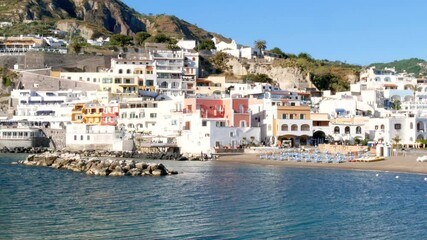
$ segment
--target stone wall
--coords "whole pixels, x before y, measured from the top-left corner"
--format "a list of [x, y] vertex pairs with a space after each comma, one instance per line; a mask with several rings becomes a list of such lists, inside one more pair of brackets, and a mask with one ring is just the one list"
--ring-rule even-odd
[[42, 129], [45, 135], [50, 139], [49, 148], [53, 149], [60, 150], [66, 147], [66, 133], [65, 129], [57, 129], [45, 128], [43, 129]]
[[73, 89], [74, 90], [80, 90], [93, 91], [98, 89], [100, 87], [96, 84], [90, 83], [63, 79], [51, 77], [46, 75], [42, 75], [30, 72], [22, 72], [21, 83], [24, 89], [27, 89], [43, 91], [53, 91]]
[[0, 148], [5, 148], [3, 147], [10, 148], [20, 147], [22, 148], [41, 147], [48, 147], [49, 143], [49, 139], [45, 138], [38, 137], [30, 140], [16, 139], [11, 139], [0, 141]]
[[56, 53], [40, 52], [28, 52], [24, 55], [0, 55], [0, 66], [4, 66], [9, 68], [13, 68], [15, 64], [18, 64], [20, 69], [37, 69], [41, 68], [52, 67], [52, 69], [73, 69], [77, 68], [83, 70], [91, 72], [95, 72], [101, 69], [106, 68], [110, 68], [111, 64], [111, 60], [112, 56], [105, 56], [83, 55], [61, 54]]

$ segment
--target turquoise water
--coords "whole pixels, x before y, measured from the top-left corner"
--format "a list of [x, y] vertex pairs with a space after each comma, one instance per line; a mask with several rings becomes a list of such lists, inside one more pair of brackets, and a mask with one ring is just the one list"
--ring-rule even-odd
[[170, 169], [179, 170], [179, 175], [160, 177], [98, 177], [48, 168], [12, 165], [11, 162], [22, 159], [24, 155], [0, 155], [0, 239], [281, 239], [285, 238], [302, 239], [424, 239], [427, 235], [427, 183], [424, 175], [385, 173], [355, 171], [316, 169], [302, 169], [238, 164], [219, 162], [162, 162]]

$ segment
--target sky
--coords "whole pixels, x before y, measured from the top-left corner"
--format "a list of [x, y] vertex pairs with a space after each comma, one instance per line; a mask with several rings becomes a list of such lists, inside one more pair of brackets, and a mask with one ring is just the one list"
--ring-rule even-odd
[[237, 43], [253, 47], [256, 40], [266, 40], [268, 49], [279, 47], [283, 52], [297, 54], [304, 51], [317, 59], [337, 60], [351, 64], [366, 65], [376, 62], [387, 62], [415, 57], [427, 60], [427, 0], [264, 0], [260, 1], [248, 0], [140, 0], [122, 0], [128, 5], [143, 14], [164, 14], [173, 15], [208, 31], [218, 33], [226, 37], [234, 39]]

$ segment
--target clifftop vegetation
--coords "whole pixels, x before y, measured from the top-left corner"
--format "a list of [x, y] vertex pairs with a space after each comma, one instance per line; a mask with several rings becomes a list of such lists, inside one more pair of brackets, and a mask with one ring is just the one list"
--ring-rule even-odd
[[385, 63], [373, 63], [368, 66], [374, 66], [379, 69], [389, 68], [393, 67], [395, 68], [397, 72], [402, 72], [406, 71], [408, 73], [413, 73], [415, 77], [418, 77], [427, 76], [427, 63], [425, 60], [417, 58], [409, 58], [411, 59], [407, 59]]

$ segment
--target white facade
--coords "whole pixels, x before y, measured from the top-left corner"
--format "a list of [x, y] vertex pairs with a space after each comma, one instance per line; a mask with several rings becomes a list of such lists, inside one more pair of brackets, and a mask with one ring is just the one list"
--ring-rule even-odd
[[103, 126], [95, 125], [77, 124], [73, 124], [66, 127], [66, 148], [72, 150], [104, 150], [125, 151], [129, 151], [133, 149], [133, 140], [125, 139], [123, 135], [116, 131], [116, 126]]
[[190, 50], [194, 50], [196, 47], [196, 41], [194, 40], [186, 40], [182, 39], [178, 41], [176, 45], [182, 49]]

